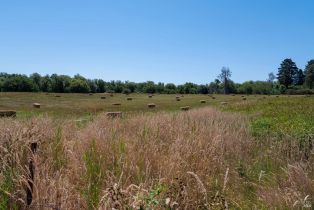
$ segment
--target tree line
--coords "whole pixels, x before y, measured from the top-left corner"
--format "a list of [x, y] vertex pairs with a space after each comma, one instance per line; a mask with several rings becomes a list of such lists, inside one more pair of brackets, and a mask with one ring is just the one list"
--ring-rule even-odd
[[20, 74], [16, 74], [0, 73], [0, 90], [3, 92], [45, 92], [68, 93], [101, 93], [105, 92], [114, 93], [152, 93], [175, 94], [201, 94], [218, 93], [261, 94], [314, 94], [314, 60], [309, 61], [304, 70], [298, 68], [296, 64], [290, 59], [285, 59], [280, 65], [276, 77], [274, 73], [270, 73], [267, 80], [263, 81], [248, 81], [241, 83], [236, 83], [231, 80], [231, 72], [228, 67], [223, 67], [220, 73], [216, 79], [208, 84], [197, 84], [189, 82], [181, 85], [176, 85], [172, 83], [156, 83], [152, 81], [142, 82], [138, 83], [126, 81], [112, 81], [108, 82], [101, 79], [88, 79], [78, 74], [72, 77], [65, 75], [59, 75], [55, 74], [43, 76], [35, 72], [29, 76]]

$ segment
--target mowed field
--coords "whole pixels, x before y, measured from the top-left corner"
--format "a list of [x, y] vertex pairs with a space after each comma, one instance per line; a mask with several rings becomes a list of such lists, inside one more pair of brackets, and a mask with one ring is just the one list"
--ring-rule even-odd
[[[242, 101], [241, 96], [232, 96], [214, 95], [215, 99], [207, 95], [165, 95], [155, 94], [150, 99], [148, 94], [132, 94], [128, 95], [120, 94], [114, 94], [111, 97], [110, 94], [76, 94], [34, 93], [0, 93], [0, 109], [5, 110], [16, 110], [18, 117], [38, 115], [43, 114], [47, 114], [51, 116], [66, 117], [80, 117], [98, 114], [96, 113], [115, 111], [121, 111], [126, 113], [143, 112], [174, 111], [179, 111], [181, 106], [189, 106], [192, 108], [208, 106], [217, 106], [223, 101], [233, 103]], [[41, 108], [37, 109], [33, 107], [33, 103], [41, 103]], [[148, 108], [149, 103], [157, 104], [155, 108]], [[249, 96], [247, 100], [257, 100], [257, 97]], [[176, 101], [176, 96], [180, 96], [180, 101]], [[206, 100], [205, 104], [201, 104], [200, 100]], [[112, 105], [115, 103], [118, 103], [122, 105]], [[132, 98], [132, 100], [127, 100], [127, 98]], [[105, 99], [101, 99], [101, 97], [106, 97]]]
[[[149, 98], [147, 94], [113, 95], [104, 94], [0, 93], [0, 110], [17, 110], [17, 118], [0, 118], [0, 209], [166, 209], [170, 210], [179, 209], [313, 209], [314, 199], [314, 96], [217, 95], [155, 95]], [[123, 111], [123, 118], [108, 118], [104, 113], [111, 111]], [[35, 141], [38, 149], [33, 153], [29, 147]], [[183, 112], [179, 109], [184, 106], [190, 106], [191, 110]], [[30, 162], [35, 169], [32, 177], [29, 168]], [[147, 108], [148, 103], [156, 103], [156, 108]], [[32, 103], [41, 103], [41, 108], [34, 108]], [[176, 101], [176, 96], [180, 96], [181, 101]], [[31, 202], [27, 199], [31, 193]], [[120, 106], [111, 105], [119, 102]]]
[[[221, 102], [227, 102], [227, 108], [228, 107], [238, 104], [257, 104], [261, 101], [271, 101], [276, 100], [276, 96], [250, 95], [251, 96], [241, 95], [202, 95], [190, 94], [192, 95], [154, 94], [150, 99], [148, 94], [132, 94], [128, 95], [120, 94], [113, 94], [113, 97], [108, 94], [93, 94], [53, 93], [6, 93], [0, 92], [0, 110], [16, 110], [18, 117], [26, 117], [46, 114], [50, 116], [63, 117], [80, 117], [98, 114], [103, 112], [120, 111], [127, 113], [157, 112], [160, 111], [180, 111], [180, 107], [189, 106], [191, 108], [195, 108], [208, 106], [223, 107]], [[147, 104], [152, 103], [156, 104], [156, 108], [148, 108]], [[41, 105], [40, 109], [33, 107], [33, 103], [40, 103]], [[180, 97], [180, 101], [176, 101], [176, 97]], [[201, 103], [200, 100], [205, 100], [205, 103]], [[300, 96], [295, 96], [292, 98], [300, 98]], [[281, 96], [281, 98], [287, 98], [287, 96]], [[122, 105], [112, 105], [116, 103], [121, 104]], [[127, 98], [132, 98], [132, 100], [127, 100]], [[105, 96], [105, 99], [100, 98]], [[244, 102], [243, 98], [247, 99]]]

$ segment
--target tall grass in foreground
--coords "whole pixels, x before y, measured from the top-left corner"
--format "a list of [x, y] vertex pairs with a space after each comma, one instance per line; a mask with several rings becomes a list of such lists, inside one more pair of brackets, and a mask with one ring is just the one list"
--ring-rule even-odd
[[[264, 141], [256, 141], [249, 133], [247, 117], [239, 114], [223, 113], [207, 107], [197, 110], [181, 113], [163, 113], [139, 115], [124, 119], [108, 119], [102, 115], [97, 117], [82, 127], [71, 121], [64, 122], [54, 121], [46, 117], [14, 120], [4, 119], [0, 121], [0, 204], [2, 209], [26, 209], [25, 203], [28, 172], [27, 161], [32, 158], [35, 164], [35, 173], [33, 199], [30, 209], [214, 209], [255, 208], [259, 209], [278, 208], [300, 208], [308, 206], [313, 202], [314, 190], [313, 153], [305, 160], [299, 144], [288, 136], [284, 141], [276, 141], [265, 136]], [[39, 143], [36, 157], [30, 156], [29, 145], [33, 140]]]

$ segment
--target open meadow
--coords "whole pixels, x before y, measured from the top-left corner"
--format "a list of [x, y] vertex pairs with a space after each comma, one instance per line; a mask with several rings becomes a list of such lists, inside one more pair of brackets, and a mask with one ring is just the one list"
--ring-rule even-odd
[[[112, 94], [77, 94], [37, 93], [0, 93], [0, 110], [16, 110], [18, 115], [14, 118], [6, 117], [0, 119], [0, 209], [167, 209], [312, 209], [314, 204], [314, 96], [262, 95], [176, 95], [154, 94], [151, 98], [146, 94]], [[110, 118], [104, 113], [122, 111], [124, 117]], [[180, 107], [190, 106], [189, 111], [181, 111]], [[33, 107], [33, 103], [40, 103], [40, 108]], [[157, 106], [152, 108], [147, 107], [152, 103]]]

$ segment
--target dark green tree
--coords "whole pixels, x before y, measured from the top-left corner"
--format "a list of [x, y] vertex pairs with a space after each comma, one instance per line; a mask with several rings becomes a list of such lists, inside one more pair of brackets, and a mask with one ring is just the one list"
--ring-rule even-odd
[[314, 60], [310, 60], [307, 65], [305, 69], [305, 82], [307, 86], [311, 89], [314, 88]]
[[294, 85], [303, 85], [305, 80], [305, 76], [302, 70], [300, 69], [299, 69], [296, 74], [294, 80]]
[[295, 62], [292, 61], [292, 59], [285, 59], [281, 64], [278, 70], [277, 78], [280, 84], [285, 86], [285, 88], [287, 88], [291, 85], [293, 84], [295, 76], [299, 70], [295, 63]]

